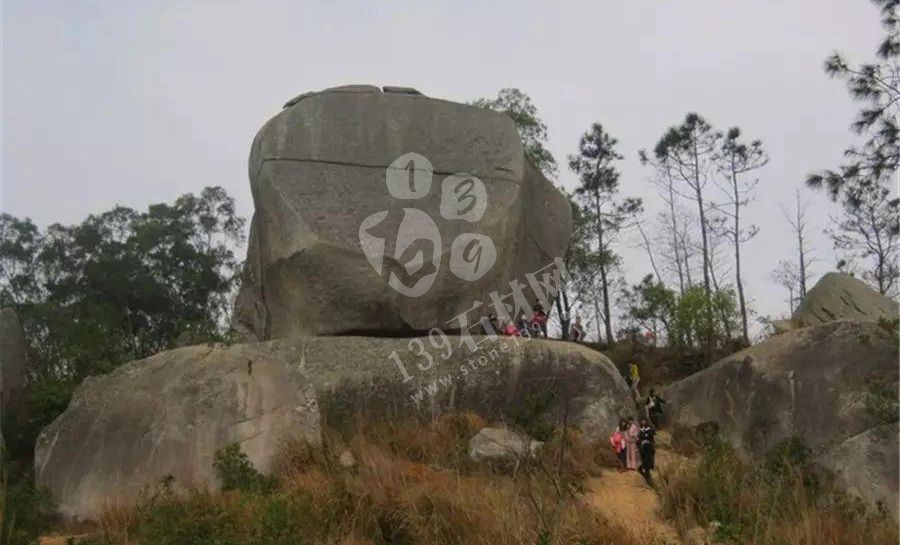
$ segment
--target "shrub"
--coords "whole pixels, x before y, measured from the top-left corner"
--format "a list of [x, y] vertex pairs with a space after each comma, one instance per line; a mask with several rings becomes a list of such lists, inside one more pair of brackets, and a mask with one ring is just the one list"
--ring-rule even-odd
[[695, 524], [708, 528], [718, 542], [752, 545], [817, 545], [821, 544], [860, 545], [896, 544], [897, 526], [882, 514], [866, 514], [860, 502], [834, 489], [827, 475], [818, 472], [811, 462], [809, 451], [798, 440], [787, 440], [764, 459], [754, 463], [745, 462], [728, 444], [718, 441], [708, 444], [695, 463], [681, 463], [658, 476], [663, 511], [683, 532]]
[[[416, 423], [362, 423], [349, 438], [328, 433], [321, 448], [297, 443], [285, 448], [275, 482], [263, 488], [253, 484], [256, 473], [234, 445], [222, 450], [216, 461], [221, 478], [229, 483], [230, 490], [219, 493], [196, 491], [181, 499], [170, 493], [157, 494], [138, 509], [132, 518], [122, 517], [129, 529], [106, 528], [102, 539], [106, 544], [191, 545], [251, 543], [256, 545], [309, 544], [406, 544], [455, 545], [462, 544], [517, 545], [525, 543], [647, 545], [632, 539], [627, 532], [584, 509], [574, 493], [583, 477], [596, 470], [597, 451], [574, 430], [555, 430], [535, 466], [523, 465], [516, 474], [497, 473], [493, 468], [468, 462], [465, 452], [468, 440], [485, 424], [478, 417], [467, 414], [447, 415], [429, 426]], [[334, 462], [337, 453], [349, 448], [358, 462], [353, 468], [343, 468]]]
[[246, 455], [240, 450], [240, 446], [234, 443], [220, 449], [215, 453], [214, 467], [218, 476], [223, 491], [238, 490], [246, 492], [255, 492], [264, 491], [272, 485], [272, 480], [258, 472], [252, 465]]

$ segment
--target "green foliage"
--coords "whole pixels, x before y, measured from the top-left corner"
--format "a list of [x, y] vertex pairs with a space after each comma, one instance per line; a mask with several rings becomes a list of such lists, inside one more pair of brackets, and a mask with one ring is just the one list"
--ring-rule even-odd
[[247, 457], [240, 449], [240, 444], [234, 443], [220, 449], [215, 454], [214, 466], [223, 491], [236, 490], [247, 492], [263, 491], [272, 486], [272, 480], [257, 471]]
[[897, 422], [900, 417], [900, 405], [898, 405], [897, 388], [898, 381], [896, 375], [892, 377], [867, 377], [866, 382], [867, 389], [864, 395], [864, 400], [866, 411], [875, 424], [890, 423]]
[[[831, 484], [828, 476], [817, 471], [811, 462], [810, 452], [798, 439], [788, 439], [760, 461], [750, 462], [743, 459], [726, 443], [716, 440], [706, 444], [698, 462], [684, 467], [681, 472], [661, 475], [661, 497], [665, 514], [678, 521], [693, 521], [710, 530], [715, 541], [725, 543], [792, 543], [791, 538], [804, 523], [804, 516], [814, 523], [823, 515], [835, 521], [833, 531], [854, 537], [853, 543], [886, 543], [875, 536], [889, 535], [891, 523], [878, 514], [867, 515], [858, 502], [837, 491]], [[843, 539], [836, 539], [830, 543], [844, 543]], [[896, 540], [896, 526], [892, 537]]]
[[33, 543], [41, 533], [49, 527], [53, 505], [49, 495], [35, 486], [33, 469], [30, 464], [25, 466], [10, 460], [8, 453], [0, 443], [0, 545], [23, 545]]
[[517, 128], [523, 144], [525, 156], [546, 176], [551, 179], [555, 178], [558, 170], [556, 161], [552, 154], [545, 146], [548, 140], [547, 127], [538, 115], [538, 111], [527, 94], [516, 88], [504, 88], [499, 91], [495, 99], [480, 98], [473, 101], [472, 105], [504, 113], [512, 119]]
[[206, 187], [199, 196], [187, 193], [171, 204], [155, 204], [144, 213], [120, 206], [72, 226], [52, 225], [42, 232], [28, 219], [22, 220], [6, 214], [0, 215], [0, 304], [16, 306], [29, 342], [30, 381], [37, 382], [45, 380], [78, 382], [86, 376], [107, 372], [125, 361], [150, 355], [173, 346], [181, 336], [212, 340], [220, 339], [225, 331], [231, 295], [237, 285], [239, 264], [233, 251], [243, 240], [244, 220], [235, 214], [234, 201], [222, 188]]
[[[613, 342], [611, 305], [609, 289], [611, 269], [619, 260], [614, 248], [619, 234], [629, 220], [642, 212], [642, 201], [637, 198], [620, 199], [618, 195], [619, 175], [614, 163], [623, 157], [616, 151], [617, 141], [599, 123], [593, 123], [588, 131], [580, 137], [577, 153], [568, 157], [569, 167], [579, 178], [579, 185], [574, 192], [579, 208], [579, 220], [585, 222], [584, 229], [577, 234], [583, 235], [583, 248], [590, 257], [590, 263], [596, 266], [596, 271], [587, 282], [586, 293], [595, 292], [595, 297], [602, 302], [607, 342]], [[592, 285], [599, 282], [597, 289]]]
[[701, 346], [708, 334], [713, 341], [713, 348], [728, 346], [737, 327], [738, 317], [734, 293], [730, 290], [722, 290], [714, 291], [711, 298], [712, 318], [708, 321], [705, 292], [702, 286], [691, 286], [681, 295], [657, 282], [649, 275], [639, 284], [623, 291], [623, 300], [626, 305], [626, 314], [630, 320], [661, 338], [660, 332], [664, 332], [670, 346], [686, 348]]
[[74, 391], [74, 385], [70, 382], [60, 382], [45, 381], [33, 385], [25, 391], [25, 397], [22, 403], [18, 404], [3, 411], [2, 420], [2, 428], [10, 457], [15, 460], [30, 460], [33, 453], [35, 441], [41, 430], [52, 422], [59, 414], [65, 410]]
[[548, 390], [529, 395], [521, 406], [511, 410], [507, 416], [516, 427], [533, 439], [540, 441], [548, 441], [554, 432], [554, 425], [546, 420], [544, 416], [556, 398], [555, 392]]
[[877, 51], [875, 61], [854, 67], [839, 53], [834, 53], [825, 60], [825, 70], [828, 75], [844, 80], [853, 99], [864, 104], [852, 127], [855, 132], [866, 135], [867, 139], [862, 146], [849, 148], [844, 154], [846, 161], [837, 171], [828, 170], [810, 176], [806, 182], [813, 187], [825, 187], [835, 200], [849, 186], [865, 186], [888, 181], [890, 177], [900, 166], [900, 124], [898, 120], [900, 93], [900, 25], [900, 4], [895, 0], [872, 0], [880, 8], [882, 24], [886, 34]]

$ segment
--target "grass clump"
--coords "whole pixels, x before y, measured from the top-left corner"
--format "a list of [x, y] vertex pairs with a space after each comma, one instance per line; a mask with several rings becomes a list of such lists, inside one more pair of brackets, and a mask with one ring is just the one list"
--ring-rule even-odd
[[720, 440], [710, 439], [694, 459], [675, 464], [659, 476], [659, 488], [664, 515], [671, 519], [682, 533], [697, 525], [706, 529], [716, 542], [749, 545], [897, 545], [897, 525], [883, 513], [867, 513], [860, 501], [836, 490], [827, 475], [814, 467], [808, 450], [797, 440], [788, 440], [766, 457], [753, 463], [746, 461], [730, 446]]
[[[216, 468], [224, 489], [220, 492], [196, 490], [185, 495], [174, 494], [172, 486], [161, 485], [159, 492], [128, 515], [110, 516], [96, 543], [156, 545], [207, 544], [366, 544], [499, 545], [544, 544], [587, 545], [650, 545], [632, 539], [627, 532], [584, 508], [578, 493], [585, 478], [596, 473], [605, 462], [606, 445], [593, 445], [574, 429], [553, 430], [538, 458], [524, 460], [514, 468], [473, 463], [467, 456], [468, 442], [486, 423], [472, 414], [450, 414], [429, 425], [415, 422], [360, 422], [353, 433], [330, 434], [320, 447], [302, 443], [286, 444], [272, 479], [260, 476], [239, 451], [229, 446], [216, 457]], [[339, 455], [349, 449], [356, 463], [349, 467], [338, 462]]]

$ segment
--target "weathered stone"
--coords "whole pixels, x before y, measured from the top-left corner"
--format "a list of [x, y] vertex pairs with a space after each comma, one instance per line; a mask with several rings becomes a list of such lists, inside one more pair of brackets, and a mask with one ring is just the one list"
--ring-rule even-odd
[[2, 308], [0, 312], [0, 411], [15, 403], [22, 391], [25, 381], [27, 354], [27, 347], [22, 326], [16, 312], [11, 308]]
[[523, 434], [504, 428], [487, 427], [483, 429], [469, 441], [469, 457], [476, 462], [488, 461], [493, 462], [518, 461], [536, 455], [543, 443], [535, 441]]
[[416, 95], [422, 95], [422, 93], [415, 89], [410, 87], [392, 86], [385, 86], [382, 88], [385, 93], [394, 93]]
[[345, 468], [353, 468], [356, 464], [356, 460], [354, 456], [351, 451], [347, 450], [343, 450], [338, 457], [338, 465]]
[[[722, 436], [748, 457], [761, 455], [789, 438], [796, 437], [812, 450], [814, 456], [830, 459], [829, 466], [849, 465], [851, 461], [840, 456], [848, 451], [838, 447], [896, 416], [896, 409], [875, 410], [879, 405], [896, 403], [898, 383], [898, 341], [896, 332], [874, 323], [837, 321], [821, 325], [789, 331], [728, 357], [708, 368], [668, 387], [663, 394], [672, 423], [688, 426], [716, 423]], [[883, 443], [869, 442], [873, 449], [886, 449], [866, 458], [868, 466], [855, 473], [866, 472], [885, 474], [897, 468], [896, 443], [892, 450]], [[887, 487], [894, 506], [897, 500], [897, 481], [893, 480]], [[881, 463], [893, 466], [892, 470]]]
[[[107, 503], [134, 504], [144, 486], [153, 486], [165, 475], [174, 475], [176, 487], [216, 485], [212, 466], [215, 451], [236, 441], [259, 471], [271, 469], [282, 440], [295, 437], [318, 442], [320, 420], [335, 428], [355, 426], [360, 416], [371, 419], [393, 418], [430, 420], [449, 410], [473, 411], [491, 421], [503, 420], [509, 412], [532, 406], [536, 398], [547, 400], [540, 416], [550, 422], [568, 422], [581, 428], [590, 437], [603, 437], [622, 415], [634, 410], [625, 382], [607, 358], [585, 347], [565, 342], [474, 337], [483, 343], [475, 355], [460, 347], [449, 354], [431, 345], [428, 340], [352, 337], [298, 337], [267, 342], [218, 347], [198, 346], [174, 350], [128, 364], [105, 376], [87, 379], [77, 391], [68, 409], [42, 432], [37, 442], [35, 468], [38, 485], [48, 487], [63, 514], [78, 518], [96, 517]], [[420, 354], [428, 354], [435, 367], [423, 373], [428, 359]], [[450, 337], [454, 349], [460, 339]]]
[[299, 371], [255, 346], [235, 345], [227, 349], [198, 346], [173, 350], [122, 366], [108, 375], [87, 378], [78, 388], [67, 410], [40, 434], [36, 445], [35, 466], [38, 484], [50, 490], [62, 515], [78, 518], [95, 518], [108, 505], [135, 503], [145, 488], [157, 485], [162, 478], [171, 474], [177, 487], [217, 485], [213, 465], [216, 450], [235, 442], [261, 472], [270, 470], [282, 441], [292, 437], [314, 442], [320, 441], [316, 396]]
[[[487, 302], [491, 291], [508, 292], [510, 282], [547, 265], [565, 252], [571, 226], [571, 212], [567, 199], [527, 162], [514, 123], [506, 116], [492, 111], [408, 93], [383, 93], [374, 88], [353, 86], [303, 96], [268, 122], [254, 138], [249, 167], [255, 207], [248, 252], [246, 281], [235, 309], [235, 326], [261, 340], [300, 335], [312, 335], [425, 332], [432, 327], [455, 328], [447, 323], [477, 302]], [[427, 293], [412, 298], [388, 286], [389, 274], [409, 271], [407, 262], [395, 257], [397, 233], [410, 210], [420, 211], [432, 219], [440, 235], [440, 246], [425, 258], [435, 255], [437, 276]], [[486, 209], [478, 221], [442, 218], [443, 180], [458, 172], [480, 178], [486, 189]], [[474, 281], [458, 277], [449, 265], [453, 242], [466, 232], [489, 237], [498, 252], [495, 265]], [[431, 162], [431, 189], [419, 199], [393, 198], [387, 186], [387, 173], [394, 161], [413, 151]], [[374, 254], [383, 257], [384, 268], [377, 272], [359, 243], [362, 222], [381, 211], [387, 214], [377, 228], [385, 245]], [[417, 176], [429, 170], [418, 163], [414, 170]]]
[[836, 475], [840, 484], [851, 493], [863, 499], [865, 503], [871, 506], [882, 506], [888, 512], [897, 517], [898, 484], [900, 480], [900, 444], [897, 439], [900, 431], [897, 422], [874, 427], [847, 439], [824, 453], [820, 458], [821, 463]]
[[882, 319], [890, 321], [898, 319], [898, 303], [884, 296], [861, 280], [842, 273], [831, 272], [824, 275], [806, 295], [792, 317], [792, 321], [800, 325], [807, 326], [817, 325], [836, 320], [847, 320], [877, 322]]

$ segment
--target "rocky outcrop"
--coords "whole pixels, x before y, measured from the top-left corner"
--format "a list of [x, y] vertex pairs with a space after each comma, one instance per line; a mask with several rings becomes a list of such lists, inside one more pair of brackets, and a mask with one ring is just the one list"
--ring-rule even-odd
[[315, 393], [298, 368], [284, 364], [280, 357], [268, 355], [261, 347], [236, 345], [226, 349], [197, 346], [169, 351], [123, 366], [106, 375], [87, 378], [77, 390], [67, 410], [40, 434], [36, 445], [35, 468], [38, 484], [50, 490], [62, 515], [79, 518], [97, 517], [107, 505], [134, 503], [146, 487], [156, 486], [163, 477], [170, 475], [181, 489], [215, 483], [213, 461], [217, 449], [236, 442], [254, 465], [263, 472], [271, 469], [281, 441], [292, 437], [319, 442], [319, 414]]
[[108, 503], [133, 504], [146, 486], [154, 486], [164, 476], [173, 475], [176, 487], [216, 485], [212, 462], [217, 449], [238, 442], [254, 466], [265, 472], [273, 467], [282, 442], [293, 437], [318, 442], [321, 425], [339, 429], [357, 424], [359, 418], [413, 418], [428, 421], [449, 410], [467, 410], [499, 422], [512, 411], [535, 407], [534, 399], [541, 399], [541, 418], [578, 425], [588, 436], [604, 436], [621, 415], [633, 410], [627, 386], [610, 361], [595, 351], [571, 343], [505, 338], [474, 338], [481, 343], [475, 354], [457, 346], [458, 338], [450, 338], [452, 351], [430, 340], [351, 337], [301, 337], [221, 347], [196, 346], [173, 350], [121, 367], [107, 375], [87, 379], [78, 389], [68, 409], [40, 434], [36, 448], [36, 480], [49, 489], [63, 514], [74, 518], [95, 518]]
[[469, 458], [479, 463], [483, 461], [498, 462], [519, 461], [536, 455], [543, 443], [532, 439], [526, 435], [504, 428], [484, 428], [469, 441]]
[[[761, 455], [789, 438], [799, 438], [826, 466], [847, 469], [842, 482], [852, 487], [867, 476], [897, 474], [897, 438], [898, 340], [896, 330], [873, 323], [836, 321], [787, 332], [730, 356], [708, 368], [668, 387], [664, 393], [671, 422], [687, 426], [716, 423], [722, 436], [748, 457]], [[898, 494], [898, 479], [891, 479], [861, 496], [873, 505], [878, 501], [896, 508]], [[890, 429], [893, 441], [875, 441], [875, 430]]]
[[860, 279], [841, 273], [831, 272], [824, 275], [807, 294], [793, 315], [791, 321], [798, 326], [813, 326], [837, 320], [846, 320], [876, 322], [880, 320], [896, 320], [898, 316], [898, 303], [882, 295]]
[[851, 493], [861, 498], [867, 505], [884, 508], [888, 512], [897, 515], [898, 482], [900, 482], [900, 438], [898, 438], [898, 427], [896, 423], [876, 426], [847, 439], [820, 455], [819, 461], [836, 475], [839, 484]]
[[2, 308], [0, 312], [0, 411], [15, 402], [20, 395], [25, 382], [27, 347], [21, 323], [15, 311], [10, 308]]
[[235, 305], [235, 327], [247, 339], [264, 340], [300, 335], [365, 334], [411, 334], [435, 327], [448, 328], [447, 322], [496, 290], [504, 293], [510, 282], [539, 269], [565, 253], [571, 226], [571, 211], [566, 198], [527, 161], [514, 124], [507, 116], [480, 108], [426, 97], [410, 89], [355, 85], [300, 95], [261, 128], [253, 143], [248, 167], [256, 211], [251, 226], [245, 283]]

